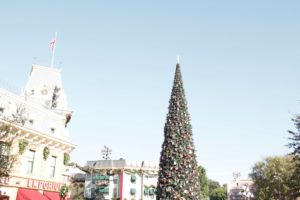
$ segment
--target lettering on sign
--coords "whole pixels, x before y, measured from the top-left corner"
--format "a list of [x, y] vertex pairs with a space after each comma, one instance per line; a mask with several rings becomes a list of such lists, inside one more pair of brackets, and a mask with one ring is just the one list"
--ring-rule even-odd
[[8, 184], [9, 182], [9, 178], [7, 177], [1, 177], [0, 180], [0, 184]]
[[27, 187], [30, 188], [42, 190], [59, 191], [60, 187], [61, 187], [61, 184], [59, 183], [45, 181], [30, 179], [28, 179], [27, 182]]

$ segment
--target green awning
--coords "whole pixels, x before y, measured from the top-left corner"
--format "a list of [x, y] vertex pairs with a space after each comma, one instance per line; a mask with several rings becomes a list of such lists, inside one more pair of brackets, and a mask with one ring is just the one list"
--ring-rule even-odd
[[131, 188], [130, 190], [130, 194], [133, 195], [136, 193], [136, 189], [135, 188]]
[[155, 189], [150, 189], [149, 191], [149, 195], [154, 195], [155, 193]]
[[131, 182], [133, 182], [133, 184], [136, 180], [136, 175], [131, 175]]
[[150, 189], [146, 188], [144, 190], [144, 195], [149, 195], [149, 190]]
[[107, 187], [103, 188], [98, 188], [97, 187], [96, 192], [105, 193], [103, 194], [108, 194], [109, 192], [109, 188]]
[[97, 174], [95, 177], [96, 180], [109, 180], [109, 176], [105, 175], [101, 175]]

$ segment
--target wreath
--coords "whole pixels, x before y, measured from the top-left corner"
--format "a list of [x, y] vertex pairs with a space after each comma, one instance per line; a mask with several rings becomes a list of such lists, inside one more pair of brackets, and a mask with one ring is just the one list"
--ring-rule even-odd
[[20, 141], [19, 142], [19, 154], [22, 155], [23, 154], [25, 150], [28, 145], [28, 142], [23, 140], [22, 140]]
[[43, 152], [43, 156], [44, 160], [47, 160], [49, 156], [50, 152], [49, 148], [48, 147], [44, 147]]
[[68, 165], [68, 164], [70, 160], [70, 155], [68, 153], [64, 153], [64, 158], [63, 163], [64, 165]]

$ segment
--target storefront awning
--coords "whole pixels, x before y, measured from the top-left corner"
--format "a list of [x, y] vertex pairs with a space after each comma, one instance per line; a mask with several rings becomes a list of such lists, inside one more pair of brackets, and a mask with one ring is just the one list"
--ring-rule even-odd
[[61, 199], [58, 192], [48, 192], [44, 191], [43, 195], [48, 199], [46, 200], [60, 200]]
[[4, 195], [0, 195], [0, 200], [9, 200], [9, 196]]
[[16, 200], [49, 200], [44, 196], [37, 190], [27, 189], [19, 188], [18, 191]]

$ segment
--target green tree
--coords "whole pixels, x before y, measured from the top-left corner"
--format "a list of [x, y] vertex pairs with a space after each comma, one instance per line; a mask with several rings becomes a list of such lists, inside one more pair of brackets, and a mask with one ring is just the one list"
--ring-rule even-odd
[[17, 105], [16, 108], [15, 112], [9, 115], [4, 115], [5, 109], [2, 107], [0, 107], [0, 120], [1, 118], [0, 127], [0, 177], [8, 177], [12, 169], [14, 164], [17, 159], [17, 155], [12, 151], [13, 149], [14, 142], [18, 135], [18, 130], [15, 125], [24, 125], [26, 121], [27, 120], [25, 116], [26, 114], [24, 105]]
[[187, 106], [179, 64], [177, 64], [171, 97], [169, 103], [169, 109], [164, 129], [164, 140], [161, 153], [159, 166], [160, 166], [157, 188], [157, 200], [176, 200], [187, 199], [200, 200], [200, 191], [197, 164], [194, 145], [192, 137], [192, 128], [190, 123], [190, 119]]
[[209, 196], [210, 198], [208, 199], [213, 200], [227, 200], [227, 188], [225, 187], [218, 187], [211, 191]]
[[15, 155], [12, 152], [12, 147], [15, 136], [16, 130], [12, 128], [13, 127], [9, 124], [8, 124], [5, 123], [0, 125], [0, 177], [8, 177], [11, 170], [16, 159]]
[[201, 195], [201, 199], [206, 199], [208, 198], [209, 190], [208, 183], [208, 179], [207, 177], [205, 168], [200, 165], [198, 167], [199, 178], [200, 186]]
[[292, 154], [294, 165], [295, 163], [295, 168], [293, 177], [295, 178], [295, 182], [293, 186], [293, 193], [298, 194], [296, 195], [300, 196], [300, 116], [295, 117], [297, 118], [292, 119], [295, 125], [296, 129], [296, 131], [288, 131], [291, 136], [290, 139], [289, 137], [290, 142], [288, 145], [288, 147], [292, 149], [291, 156]]
[[214, 180], [209, 179], [208, 182], [209, 191], [213, 191], [213, 190], [221, 187], [219, 182]]
[[222, 188], [220, 184], [218, 181], [217, 181], [209, 179], [208, 181], [209, 195], [209, 199], [212, 200], [220, 200], [227, 199], [227, 186], [225, 185], [224, 184]]
[[258, 199], [283, 199], [281, 200], [290, 199], [296, 199], [297, 195], [292, 191], [293, 186], [295, 183], [295, 179], [293, 175], [294, 173], [295, 166], [292, 161], [292, 157], [288, 156], [279, 156], [277, 157], [268, 157], [261, 161], [256, 163], [252, 169], [250, 176], [254, 182], [256, 188], [255, 197]]

